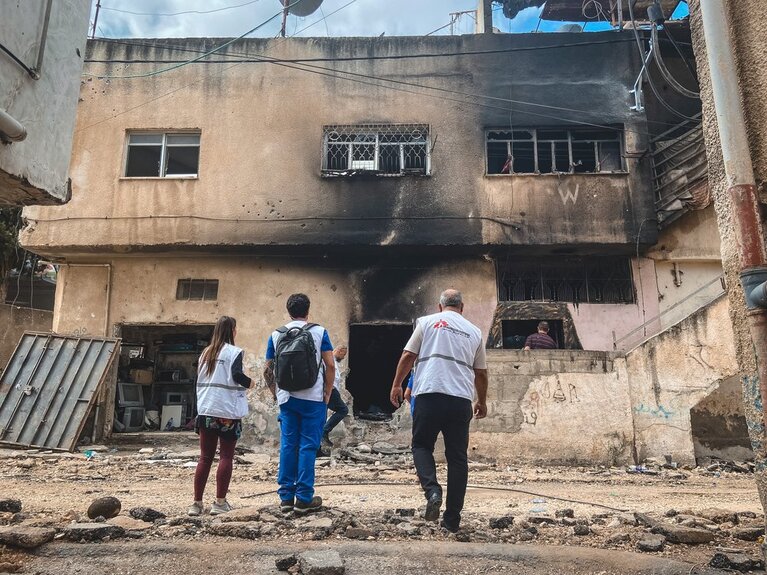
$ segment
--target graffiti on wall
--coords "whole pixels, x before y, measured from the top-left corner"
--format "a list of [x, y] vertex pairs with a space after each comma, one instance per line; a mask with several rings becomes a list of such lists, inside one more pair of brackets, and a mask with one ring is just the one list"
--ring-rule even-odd
[[552, 392], [552, 385], [549, 381], [545, 381], [540, 387], [540, 391], [532, 387], [524, 397], [520, 403], [523, 417], [523, 424], [534, 426], [539, 422], [542, 412], [545, 411], [546, 404], [565, 405], [579, 403], [581, 400], [578, 395], [577, 385], [571, 383], [567, 384], [567, 391], [565, 391], [561, 381], [557, 381]]

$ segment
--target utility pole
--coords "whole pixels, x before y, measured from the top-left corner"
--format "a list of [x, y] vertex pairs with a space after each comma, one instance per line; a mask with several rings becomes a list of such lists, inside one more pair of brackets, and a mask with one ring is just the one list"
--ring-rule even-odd
[[283, 6], [282, 22], [280, 34], [281, 37], [286, 37], [286, 28], [288, 13], [288, 8], [291, 0], [282, 0]]
[[492, 0], [478, 0], [476, 22], [476, 33], [480, 34], [484, 33], [489, 34], [493, 34], [493, 21]]
[[97, 0], [96, 7], [96, 9], [94, 19], [91, 36], [91, 39], [95, 38], [95, 36], [97, 28], [97, 24], [99, 13], [101, 6], [101, 0]]

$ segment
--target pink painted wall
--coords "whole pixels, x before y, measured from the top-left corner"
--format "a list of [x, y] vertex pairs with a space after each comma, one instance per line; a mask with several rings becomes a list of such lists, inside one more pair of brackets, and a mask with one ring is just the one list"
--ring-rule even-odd
[[[657, 317], [659, 313], [659, 305], [654, 260], [646, 258], [632, 258], [632, 269], [637, 299], [637, 303], [628, 305], [616, 304], [568, 304], [583, 349], [609, 351], [613, 350], [613, 333], [619, 339], [647, 321]], [[660, 329], [660, 321], [656, 319], [644, 328], [618, 344], [618, 349], [625, 349], [633, 347], [647, 337], [656, 334]]]

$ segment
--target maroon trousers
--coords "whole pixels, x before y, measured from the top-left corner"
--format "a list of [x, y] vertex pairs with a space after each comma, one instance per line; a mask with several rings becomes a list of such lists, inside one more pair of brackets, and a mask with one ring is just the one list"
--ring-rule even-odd
[[216, 431], [200, 427], [199, 431], [201, 454], [196, 469], [194, 479], [194, 501], [202, 501], [205, 488], [216, 451], [217, 444], [219, 448], [219, 462], [216, 474], [216, 497], [221, 500], [226, 497], [231, 479], [236, 442], [236, 439], [221, 439]]

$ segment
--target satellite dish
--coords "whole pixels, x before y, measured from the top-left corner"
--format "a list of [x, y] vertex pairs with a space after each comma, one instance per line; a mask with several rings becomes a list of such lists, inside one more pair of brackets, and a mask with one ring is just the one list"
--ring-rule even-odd
[[323, 0], [284, 0], [284, 4], [289, 6], [288, 12], [294, 16], [303, 17], [308, 16], [315, 12], [320, 6]]

